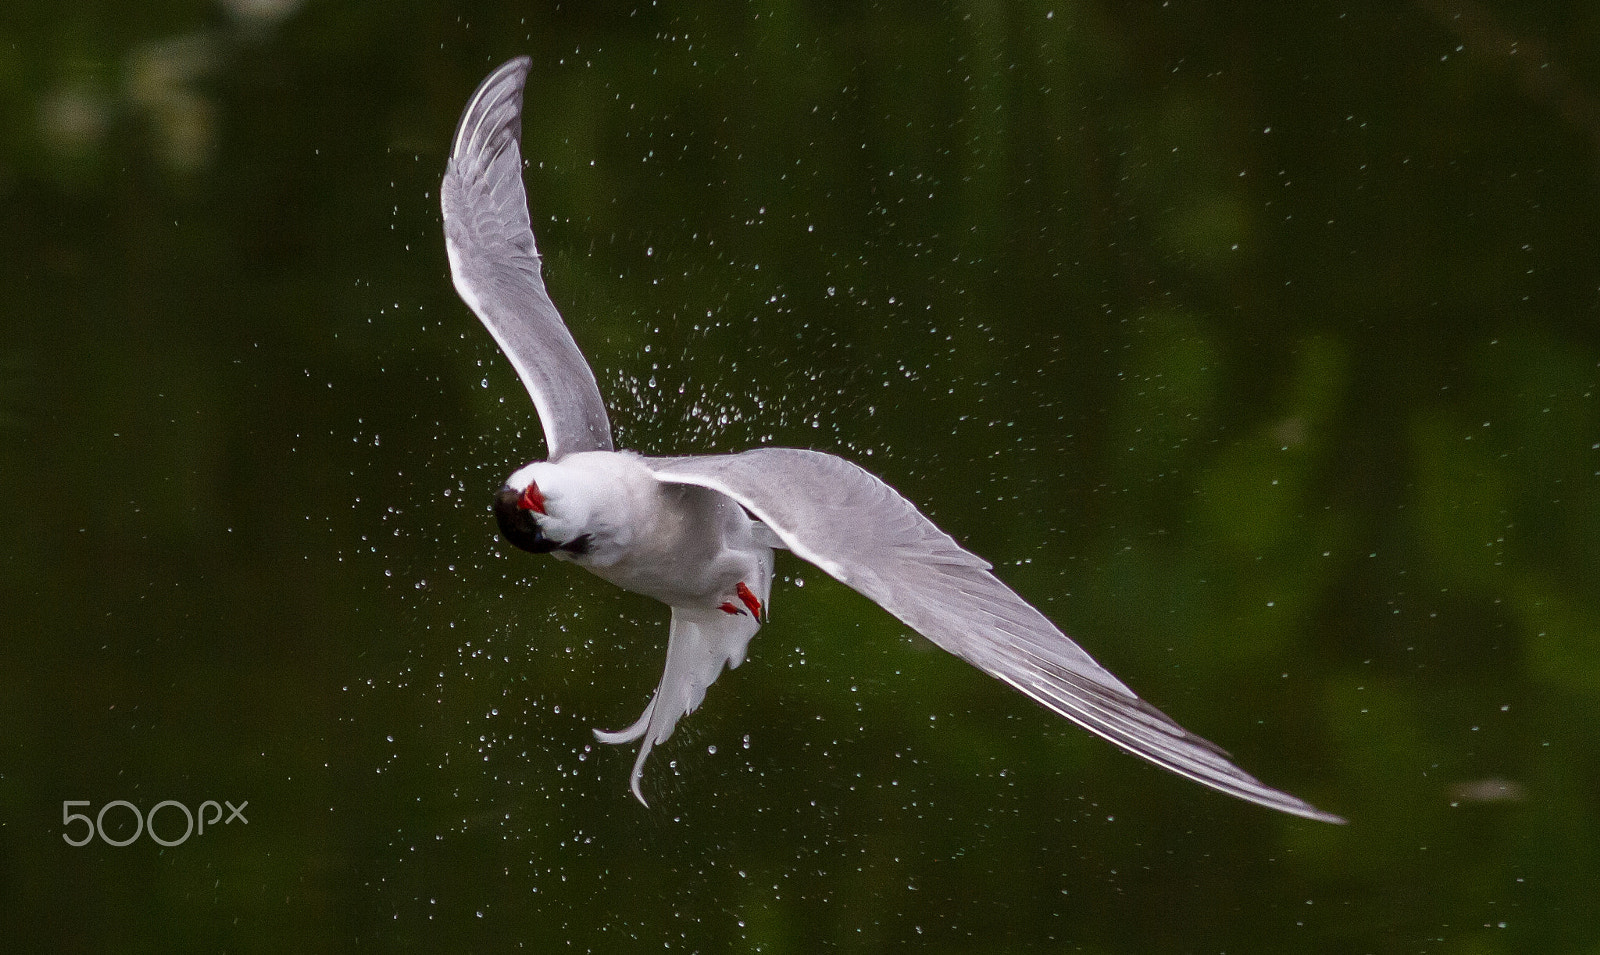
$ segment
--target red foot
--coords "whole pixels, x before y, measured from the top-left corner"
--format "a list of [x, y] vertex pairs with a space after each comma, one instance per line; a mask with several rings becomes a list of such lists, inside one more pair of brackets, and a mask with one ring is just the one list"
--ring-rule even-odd
[[764, 609], [762, 603], [751, 591], [742, 580], [736, 586], [736, 594], [756, 619], [764, 620]]
[[736, 607], [730, 602], [724, 602], [717, 608], [730, 615], [744, 615], [745, 611]]

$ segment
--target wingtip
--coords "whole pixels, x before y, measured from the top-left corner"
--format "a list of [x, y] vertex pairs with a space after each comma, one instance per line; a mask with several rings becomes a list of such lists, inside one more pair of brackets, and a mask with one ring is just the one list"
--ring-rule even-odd
[[[451, 146], [451, 158], [456, 159], [471, 148], [469, 144], [480, 125], [482, 116], [487, 112], [484, 105], [486, 98], [508, 95], [516, 99], [516, 122], [511, 124], [512, 135], [520, 140], [521, 99], [532, 63], [530, 56], [521, 55], [504, 62], [483, 79], [474, 91], [459, 121]], [[510, 93], [501, 94], [500, 89], [509, 83]]]
[[518, 80], [524, 79], [531, 68], [532, 62], [530, 55], [523, 54], [512, 58], [504, 62], [494, 69], [479, 85], [479, 92], [492, 86], [510, 76], [516, 74]]
[[493, 71], [480, 85], [480, 89], [488, 88], [498, 82], [509, 80], [513, 81], [518, 87], [524, 86], [532, 65], [531, 57], [527, 55], [519, 55], [503, 63]]
[[1259, 794], [1247, 794], [1223, 790], [1227, 795], [1234, 795], [1262, 806], [1312, 821], [1340, 825], [1348, 825], [1348, 820], [1336, 814], [1324, 811], [1303, 800], [1288, 793], [1263, 787], [1274, 798], [1265, 798]]

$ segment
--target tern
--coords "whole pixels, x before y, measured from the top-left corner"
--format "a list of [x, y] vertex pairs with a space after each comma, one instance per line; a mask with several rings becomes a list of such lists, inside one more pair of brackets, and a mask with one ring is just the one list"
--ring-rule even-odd
[[1156, 765], [1235, 797], [1308, 819], [1343, 822], [1293, 795], [1271, 788], [1236, 766], [1222, 749], [1188, 731], [1147, 703], [991, 572], [991, 564], [964, 549], [889, 485], [846, 459], [812, 450], [766, 447], [725, 455], [650, 457], [615, 448], [597, 381], [544, 286], [522, 178], [521, 111], [530, 58], [520, 56], [495, 69], [471, 96], [456, 129], [440, 192], [447, 252], [454, 287], [510, 360], [537, 409], [549, 457], [517, 469], [495, 495], [493, 509], [502, 537], [516, 548], [574, 563], [618, 587], [665, 603], [671, 613], [664, 673], [641, 717], [624, 730], [594, 732], [604, 744], [640, 743], [629, 787], [642, 804], [641, 780], [647, 757], [699, 703], [722, 670], [738, 666], [768, 613], [776, 549], [787, 549], [875, 602], [911, 629], [1067, 719]]

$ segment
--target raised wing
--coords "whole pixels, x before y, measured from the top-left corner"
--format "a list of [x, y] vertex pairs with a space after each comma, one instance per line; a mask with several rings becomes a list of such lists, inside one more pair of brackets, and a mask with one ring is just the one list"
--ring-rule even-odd
[[502, 65], [483, 81], [465, 108], [455, 134], [441, 189], [447, 252], [455, 287], [509, 358], [533, 400], [544, 429], [550, 461], [580, 450], [613, 450], [609, 421], [593, 374], [548, 295], [541, 274], [541, 262], [530, 225], [521, 167], [520, 132], [523, 91], [531, 60], [521, 56]]
[[1162, 767], [1236, 797], [1313, 820], [1344, 822], [1289, 794], [1268, 787], [1234, 765], [1223, 750], [1188, 731], [1138, 697], [1041, 614], [989, 572], [990, 565], [962, 548], [895, 490], [858, 466], [832, 455], [796, 449], [764, 448], [731, 455], [646, 460], [660, 480], [708, 487], [731, 496], [777, 533], [792, 551], [874, 601], [931, 641], [1005, 682], [1061, 716]]

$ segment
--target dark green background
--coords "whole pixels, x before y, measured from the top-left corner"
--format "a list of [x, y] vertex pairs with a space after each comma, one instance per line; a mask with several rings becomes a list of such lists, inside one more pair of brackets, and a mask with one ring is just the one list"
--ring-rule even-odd
[[[0, 13], [0, 927], [8, 951], [1328, 952], [1600, 953], [1600, 7], [1588, 2], [1116, 3], [278, 3], [24, 3]], [[1352, 821], [1325, 827], [1229, 800], [1125, 756], [918, 640], [853, 592], [784, 557], [769, 627], [648, 767], [645, 810], [625, 792], [631, 750], [597, 747], [588, 731], [635, 718], [661, 667], [666, 611], [574, 570], [500, 546], [487, 505], [498, 482], [543, 449], [536, 419], [510, 368], [449, 286], [436, 191], [458, 110], [492, 65], [530, 53], [526, 176], [551, 290], [595, 367], [625, 445], [660, 454], [793, 444], [850, 455], [908, 494], [1141, 693], [1262, 777]], [[62, 802], [248, 800], [247, 819], [176, 845], [66, 846]]]

